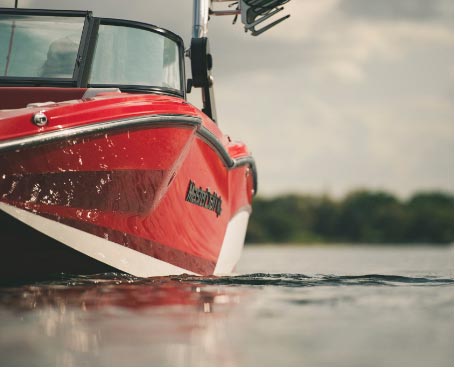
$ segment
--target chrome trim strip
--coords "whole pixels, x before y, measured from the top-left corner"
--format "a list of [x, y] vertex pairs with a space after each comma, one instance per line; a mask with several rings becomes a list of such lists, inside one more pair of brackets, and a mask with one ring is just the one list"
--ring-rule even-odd
[[235, 163], [225, 148], [214, 134], [209, 131], [208, 129], [201, 125], [197, 131], [198, 136], [202, 139], [214, 149], [223, 160], [226, 167], [231, 168], [233, 167]]
[[252, 171], [253, 179], [253, 185], [254, 193], [257, 193], [257, 170], [254, 158], [250, 156], [241, 157], [236, 159], [232, 159], [227, 151], [214, 134], [209, 131], [208, 129], [201, 125], [197, 131], [197, 135], [213, 148], [218, 154], [221, 158], [228, 169], [234, 169], [242, 166], [249, 165]]
[[235, 168], [246, 165], [249, 165], [251, 169], [253, 177], [253, 186], [254, 194], [256, 194], [258, 189], [258, 181], [256, 164], [254, 158], [251, 156], [246, 156], [234, 160], [234, 164], [233, 168]]
[[144, 127], [150, 125], [156, 127], [180, 126], [185, 127], [189, 126], [198, 128], [202, 123], [201, 118], [195, 116], [172, 114], [164, 115], [151, 115], [132, 118], [96, 123], [88, 125], [54, 131], [46, 133], [37, 134], [29, 137], [9, 140], [4, 142], [0, 142], [0, 152], [15, 150], [38, 145], [51, 143], [55, 141], [93, 134], [101, 134], [105, 132], [125, 128], [134, 128], [140, 126]]
[[202, 121], [200, 117], [186, 115], [170, 114], [164, 115], [151, 115], [125, 119], [95, 123], [93, 124], [33, 135], [28, 137], [9, 140], [4, 142], [0, 142], [0, 153], [13, 150], [18, 150], [27, 147], [33, 147], [39, 145], [52, 143], [59, 140], [63, 140], [93, 134], [98, 135], [110, 131], [125, 128], [145, 127], [149, 126], [158, 127], [195, 127], [197, 135], [215, 150], [222, 160], [225, 165], [228, 169], [234, 169], [242, 166], [249, 165], [252, 171], [253, 179], [254, 192], [257, 193], [257, 171], [254, 159], [250, 156], [232, 159], [227, 151], [215, 135], [202, 125]]

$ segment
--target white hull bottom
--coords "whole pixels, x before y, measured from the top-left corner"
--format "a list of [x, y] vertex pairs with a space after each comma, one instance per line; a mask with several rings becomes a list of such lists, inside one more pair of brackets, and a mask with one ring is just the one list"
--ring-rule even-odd
[[[148, 277], [187, 274], [196, 275], [195, 273], [136, 251], [105, 239], [29, 212], [0, 202], [0, 209], [11, 216], [40, 232], [92, 258], [122, 271], [138, 277]], [[214, 271], [215, 275], [229, 274], [234, 268], [240, 257], [244, 242], [249, 216], [249, 212], [241, 211], [232, 218], [227, 227], [221, 251]]]

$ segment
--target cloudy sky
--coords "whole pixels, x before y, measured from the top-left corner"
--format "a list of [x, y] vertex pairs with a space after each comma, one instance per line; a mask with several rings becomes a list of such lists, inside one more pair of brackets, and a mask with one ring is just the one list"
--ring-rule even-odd
[[[253, 37], [244, 33], [240, 24], [232, 25], [232, 17], [214, 17], [210, 23], [211, 46], [215, 61], [214, 70], [218, 115], [221, 128], [233, 138], [246, 141], [258, 163], [260, 195], [273, 195], [287, 192], [324, 193], [339, 196], [358, 188], [385, 189], [405, 198], [417, 191], [434, 189], [453, 192], [454, 163], [453, 28], [453, 0], [292, 0], [286, 7], [286, 12], [292, 14], [290, 19], [259, 37]], [[19, 0], [20, 6], [48, 8], [93, 10], [95, 15], [144, 21], [167, 28], [181, 35], [188, 44], [191, 32], [191, 0]], [[199, 90], [193, 90], [189, 101], [200, 105]], [[13, 0], [0, 0], [1, 6], [11, 6]]]

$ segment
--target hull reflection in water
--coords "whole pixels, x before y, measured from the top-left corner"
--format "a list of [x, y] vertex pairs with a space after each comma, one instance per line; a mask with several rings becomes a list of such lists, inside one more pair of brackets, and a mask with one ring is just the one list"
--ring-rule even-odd
[[335, 247], [248, 247], [238, 270], [239, 276], [199, 277], [189, 275], [140, 279], [120, 273], [101, 274], [93, 278], [79, 276], [62, 278], [57, 281], [0, 287], [0, 366], [51, 366], [55, 365], [100, 366], [408, 366], [453, 366], [453, 247], [361, 247]]
[[[16, 320], [15, 324], [3, 324], [0, 339], [0, 352], [2, 365], [69, 365], [231, 365], [235, 364], [234, 356], [230, 350], [226, 332], [230, 308], [237, 307], [240, 295], [226, 288], [200, 284], [194, 280], [186, 284], [185, 276], [138, 279], [125, 274], [109, 273], [90, 277], [73, 277], [49, 283], [3, 288], [0, 294], [0, 317], [1, 321]], [[24, 323], [17, 325], [18, 313]]]

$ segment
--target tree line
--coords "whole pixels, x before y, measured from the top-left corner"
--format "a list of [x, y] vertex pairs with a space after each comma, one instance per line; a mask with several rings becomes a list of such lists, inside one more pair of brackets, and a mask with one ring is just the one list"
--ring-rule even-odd
[[286, 195], [273, 198], [255, 198], [253, 202], [253, 213], [250, 220], [246, 238], [247, 243], [289, 242], [296, 243], [340, 242], [361, 243], [452, 243], [454, 238], [454, 202], [453, 195], [438, 192], [418, 193], [406, 200], [401, 200], [389, 193], [378, 191], [369, 191], [363, 190], [353, 192], [338, 200], [333, 199], [326, 195], [317, 196], [301, 195]]

